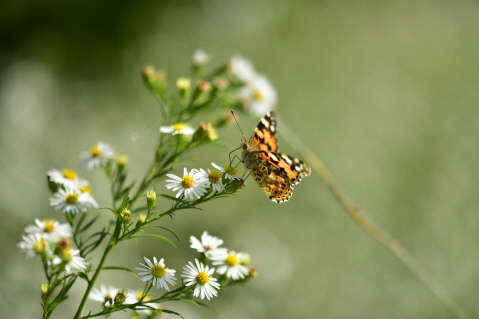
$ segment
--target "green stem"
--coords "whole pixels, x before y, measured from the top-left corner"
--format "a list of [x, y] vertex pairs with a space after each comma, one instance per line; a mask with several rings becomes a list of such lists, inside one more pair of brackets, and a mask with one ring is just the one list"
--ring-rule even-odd
[[425, 284], [458, 318], [465, 319], [471, 319], [470, 315], [455, 301], [452, 297], [407, 250], [398, 240], [392, 237], [368, 219], [346, 194], [335, 180], [323, 162], [310, 151], [295, 134], [292, 130], [288, 129], [283, 123], [283, 131], [286, 131], [285, 137], [291, 145], [296, 145], [300, 150], [304, 157], [310, 164], [329, 188], [338, 202], [350, 217], [369, 235], [388, 249], [401, 260], [403, 264], [407, 266], [411, 272]]
[[106, 260], [109, 253], [116, 245], [116, 239], [118, 238], [119, 232], [121, 228], [121, 221], [117, 220], [115, 231], [111, 238], [109, 243], [105, 249], [99, 264], [92, 278], [89, 282], [86, 290], [77, 311], [74, 317], [74, 319], [80, 318], [82, 312], [87, 300], [94, 285], [102, 269], [103, 265]]

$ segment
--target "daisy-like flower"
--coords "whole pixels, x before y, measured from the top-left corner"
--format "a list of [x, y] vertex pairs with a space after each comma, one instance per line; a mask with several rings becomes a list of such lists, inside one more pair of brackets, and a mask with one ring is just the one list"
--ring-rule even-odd
[[22, 236], [23, 241], [18, 244], [18, 246], [21, 250], [25, 252], [27, 258], [33, 258], [37, 256], [50, 256], [52, 253], [49, 242], [45, 239], [43, 235], [39, 233], [33, 233], [35, 234], [30, 234], [26, 236]]
[[222, 255], [228, 252], [226, 248], [218, 248], [223, 244], [223, 240], [217, 237], [209, 235], [205, 230], [201, 236], [201, 240], [198, 240], [195, 236], [190, 236], [191, 248], [196, 249], [199, 253], [204, 253], [206, 257], [210, 259], [218, 254]]
[[194, 65], [204, 65], [208, 63], [210, 61], [211, 57], [209, 54], [202, 49], [198, 49], [193, 53], [192, 60]]
[[116, 288], [112, 286], [107, 287], [101, 284], [100, 289], [96, 288], [92, 289], [89, 295], [89, 299], [101, 302], [103, 306], [109, 307], [111, 306], [115, 297], [115, 296], [119, 290], [119, 289]]
[[222, 182], [222, 173], [219, 171], [215, 169], [206, 171], [203, 169], [199, 169], [200, 172], [206, 180], [208, 185], [208, 187], [212, 187], [214, 191], [220, 192], [224, 190], [225, 188], [224, 184]]
[[80, 166], [85, 167], [89, 170], [94, 169], [106, 164], [115, 154], [114, 147], [110, 144], [99, 141], [97, 144], [90, 148], [90, 151], [82, 153], [80, 160]]
[[87, 211], [88, 208], [93, 207], [97, 208], [99, 206], [89, 193], [81, 193], [79, 190], [66, 188], [67, 189], [59, 189], [50, 199], [50, 204], [55, 207], [56, 210], [61, 210], [65, 213], [69, 213], [78, 214], [76, 213]]
[[180, 134], [187, 135], [191, 135], [195, 132], [194, 129], [183, 123], [175, 123], [175, 124], [168, 126], [163, 126], [159, 128], [160, 132], [165, 133], [169, 133], [173, 135]]
[[176, 285], [176, 279], [174, 276], [177, 270], [169, 269], [165, 265], [163, 257], [158, 262], [155, 256], [152, 263], [149, 258], [143, 257], [145, 264], [139, 263], [145, 268], [136, 267], [136, 269], [141, 271], [137, 275], [145, 277], [139, 278], [144, 282], [152, 280], [153, 285], [156, 285], [158, 289], [163, 288], [170, 292], [168, 284], [172, 285]]
[[196, 285], [194, 291], [193, 296], [198, 297], [198, 296], [202, 299], [207, 298], [208, 300], [217, 295], [217, 290], [221, 287], [216, 278], [212, 277], [212, 275], [214, 272], [214, 268], [209, 268], [208, 266], [204, 265], [196, 259], [195, 260], [196, 265], [191, 262], [183, 268], [183, 273], [181, 276], [185, 278], [184, 282], [186, 286]]
[[172, 179], [165, 181], [169, 184], [164, 185], [168, 189], [172, 189], [173, 192], [178, 191], [176, 195], [178, 199], [183, 193], [186, 199], [199, 199], [206, 192], [206, 188], [208, 185], [208, 181], [197, 169], [192, 169], [189, 173], [187, 169], [188, 168], [184, 168], [184, 174], [182, 178], [171, 174], [165, 174]]
[[36, 218], [35, 221], [36, 225], [30, 225], [25, 228], [25, 232], [33, 234], [41, 234], [45, 238], [50, 241], [54, 242], [61, 238], [69, 238], [72, 236], [71, 227], [68, 223], [60, 224], [57, 220], [53, 219], [47, 219], [41, 220]]
[[273, 110], [276, 106], [277, 95], [275, 90], [267, 78], [261, 75], [257, 75], [252, 78], [239, 90], [238, 94], [240, 98], [250, 113], [256, 116], [261, 116], [269, 111]]
[[47, 176], [49, 180], [50, 181], [59, 184], [69, 188], [76, 188], [80, 182], [84, 183], [84, 180], [78, 178], [78, 176], [76, 172], [72, 170], [68, 169], [64, 169], [63, 171], [60, 171], [56, 169], [52, 169], [48, 171], [47, 172]]
[[234, 280], [244, 279], [249, 273], [248, 268], [243, 264], [250, 259], [249, 255], [241, 252], [230, 251], [220, 255], [215, 255], [212, 259], [214, 260], [212, 265], [220, 265], [217, 269], [217, 274], [225, 274], [226, 272], [226, 277], [231, 278]]
[[234, 168], [229, 165], [228, 164], [223, 167], [220, 166], [215, 164], [216, 163], [211, 163], [214, 168], [216, 168], [219, 172], [224, 173], [225, 173], [225, 178], [232, 180], [235, 179], [242, 179], [242, 177], [236, 175], [238, 172], [238, 170]]
[[244, 82], [249, 82], [256, 74], [253, 64], [248, 60], [239, 55], [234, 55], [231, 59], [228, 66], [231, 73], [240, 80]]
[[53, 264], [62, 266], [67, 273], [71, 273], [73, 272], [82, 270], [86, 268], [86, 263], [84, 258], [79, 256], [79, 250], [71, 249], [62, 251], [57, 255], [54, 256], [53, 260]]

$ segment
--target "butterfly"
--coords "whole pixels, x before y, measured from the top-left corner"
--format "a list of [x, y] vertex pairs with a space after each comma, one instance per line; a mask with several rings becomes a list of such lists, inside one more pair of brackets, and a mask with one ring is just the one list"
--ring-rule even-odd
[[294, 187], [302, 180], [302, 178], [311, 174], [311, 169], [308, 164], [298, 159], [278, 152], [278, 147], [276, 135], [276, 112], [270, 111], [262, 117], [254, 131], [248, 142], [244, 141], [240, 144], [243, 150], [242, 160], [246, 168], [250, 170], [251, 174], [258, 185], [265, 191], [267, 196], [273, 201], [280, 203], [287, 201], [292, 196]]

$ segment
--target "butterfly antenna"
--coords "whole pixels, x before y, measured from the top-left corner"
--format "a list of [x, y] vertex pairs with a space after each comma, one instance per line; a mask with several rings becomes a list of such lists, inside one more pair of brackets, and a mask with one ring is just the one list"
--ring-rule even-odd
[[246, 142], [246, 139], [244, 134], [236, 118], [233, 110], [231, 110], [231, 113], [240, 131], [242, 135], [242, 139]]

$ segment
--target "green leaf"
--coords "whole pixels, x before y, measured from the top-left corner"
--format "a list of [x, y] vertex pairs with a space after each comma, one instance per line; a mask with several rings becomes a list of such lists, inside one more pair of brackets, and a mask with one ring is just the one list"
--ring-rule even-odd
[[[82, 232], [89, 228], [99, 217], [99, 215], [97, 215], [89, 221], [85, 226], [80, 229], [78, 228], [81, 226], [78, 226], [76, 232], [77, 234]], [[83, 223], [83, 220], [82, 221]]]
[[174, 247], [176, 248], [176, 246], [172, 241], [165, 237], [158, 235], [154, 234], [150, 234], [146, 233], [147, 234], [139, 234], [131, 236], [131, 238], [149, 237], [157, 238], [163, 240], [167, 241], [169, 243]]
[[120, 270], [128, 272], [134, 275], [138, 278], [138, 277], [137, 273], [133, 270], [125, 267], [117, 266], [105, 266], [101, 268], [103, 269], [101, 270]]
[[162, 310], [158, 312], [162, 313], [166, 313], [171, 314], [178, 316], [182, 318], [185, 318], [178, 313], [174, 311], [163, 309]]
[[156, 228], [163, 229], [171, 233], [176, 238], [179, 243], [180, 241], [179, 237], [174, 233], [174, 232], [167, 228], [161, 226], [155, 225], [148, 225], [143, 228]]

